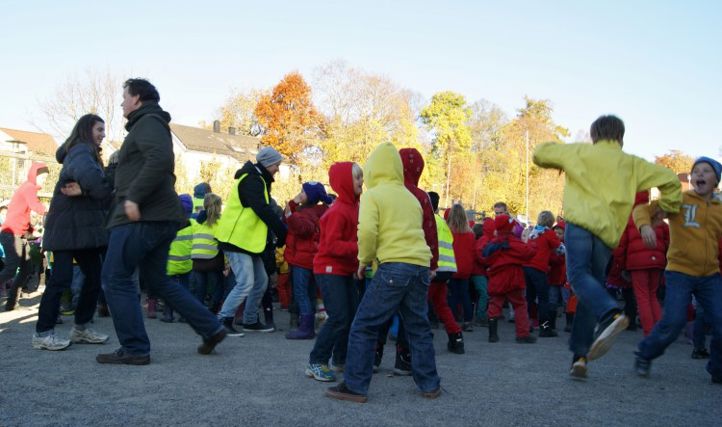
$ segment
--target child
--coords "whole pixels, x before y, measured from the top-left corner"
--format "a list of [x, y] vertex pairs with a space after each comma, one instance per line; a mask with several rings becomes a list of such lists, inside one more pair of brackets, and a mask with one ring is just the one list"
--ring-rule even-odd
[[537, 310], [540, 329], [539, 337], [556, 337], [557, 333], [551, 325], [556, 316], [556, 311], [549, 302], [549, 285], [547, 277], [550, 267], [550, 255], [557, 252], [562, 253], [563, 247], [555, 232], [551, 229], [555, 219], [553, 214], [549, 211], [542, 211], [538, 216], [536, 226], [529, 232], [528, 243], [531, 248], [535, 250], [535, 255], [524, 266], [524, 273], [527, 286], [527, 305], [531, 306], [537, 299]]
[[285, 246], [275, 249], [276, 268], [278, 276], [277, 279], [277, 287], [280, 309], [286, 311], [289, 309], [291, 297], [291, 293], [289, 277], [289, 272], [290, 270], [288, 264], [285, 260], [284, 255]]
[[[711, 346], [711, 357], [706, 367], [714, 383], [722, 384], [722, 283], [718, 261], [718, 244], [722, 234], [722, 205], [713, 195], [713, 190], [719, 185], [722, 164], [708, 157], [701, 157], [694, 161], [691, 179], [693, 189], [683, 193], [682, 210], [678, 213], [667, 212], [670, 229], [670, 243], [666, 273], [666, 292], [662, 317], [649, 336], [640, 342], [635, 362], [635, 368], [639, 376], [645, 377], [649, 375], [652, 360], [662, 355], [665, 349], [676, 339], [686, 322], [687, 307], [693, 294], [711, 322], [713, 331]], [[639, 205], [634, 212], [634, 220], [647, 247], [657, 248], [656, 233], [652, 226], [652, 218], [657, 215], [662, 204], [656, 201], [649, 205]]]
[[291, 269], [293, 293], [294, 299], [298, 305], [300, 317], [298, 329], [291, 331], [286, 335], [286, 339], [313, 339], [315, 335], [314, 328], [314, 300], [316, 293], [316, 288], [313, 273], [313, 259], [318, 249], [319, 237], [319, 221], [331, 202], [325, 191], [323, 184], [316, 182], [305, 182], [301, 192], [293, 199], [289, 201], [286, 210], [286, 221], [288, 225], [288, 233], [284, 255]]
[[441, 394], [440, 379], [437, 373], [431, 330], [427, 316], [426, 300], [430, 274], [431, 251], [426, 243], [422, 226], [422, 209], [417, 199], [404, 187], [402, 162], [396, 148], [390, 143], [382, 143], [370, 155], [364, 170], [367, 188], [360, 201], [359, 222], [358, 228], [359, 262], [357, 277], [363, 279], [366, 269], [374, 260], [378, 260], [378, 268], [360, 303], [349, 334], [348, 351], [344, 372], [344, 382], [327, 390], [326, 395], [331, 398], [362, 403], [367, 401], [368, 388], [373, 373], [374, 349], [380, 329], [396, 311], [401, 311], [412, 355], [412, 366], [413, 378], [425, 398], [435, 399]]
[[534, 256], [534, 250], [528, 246], [511, 233], [515, 223], [506, 213], [495, 216], [496, 237], [484, 248], [483, 255], [490, 267], [488, 271], [489, 277], [488, 291], [490, 299], [488, 312], [489, 324], [489, 342], [498, 342], [498, 318], [501, 317], [503, 303], [508, 299], [515, 310], [516, 343], [536, 343], [536, 338], [530, 335], [529, 322], [524, 294], [525, 282], [522, 264]]
[[[624, 122], [612, 115], [599, 117], [591, 126], [590, 132], [593, 144], [580, 143], [568, 144], [548, 143], [539, 145], [535, 150], [533, 160], [539, 167], [559, 169], [565, 171], [565, 186], [563, 208], [566, 223], [565, 240], [567, 251], [567, 276], [580, 302], [574, 322], [570, 345], [573, 356], [571, 375], [575, 377], [586, 377], [586, 361], [601, 357], [609, 350], [618, 334], [626, 328], [629, 322], [603, 287], [605, 272], [612, 248], [617, 246], [631, 211], [635, 192], [657, 186], [661, 192], [660, 207], [667, 212], [677, 212], [680, 204], [680, 182], [671, 170], [623, 152]], [[598, 334], [594, 339], [594, 326], [598, 323]]]
[[[655, 231], [657, 244], [655, 248], [647, 248], [643, 243], [642, 238], [633, 221], [631, 216], [629, 222], [621, 239], [619, 247], [622, 252], [624, 270], [629, 273], [644, 336], [649, 336], [654, 325], [661, 319], [661, 309], [657, 296], [657, 291], [661, 280], [661, 276], [667, 262], [666, 254], [669, 243], [669, 227], [663, 220], [657, 220], [653, 227]], [[649, 193], [645, 191], [637, 193], [635, 200], [635, 206], [649, 203]]]
[[449, 282], [449, 291], [448, 303], [454, 313], [461, 305], [463, 322], [462, 331], [472, 331], [473, 310], [469, 292], [469, 279], [475, 263], [474, 256], [474, 248], [475, 240], [468, 223], [465, 211], [461, 204], [454, 204], [451, 208], [447, 223], [453, 235], [453, 247], [457, 268], [457, 272], [455, 272]]
[[[550, 254], [548, 279], [549, 287], [549, 302], [552, 313], [550, 319], [552, 331], [556, 331], [556, 316], [558, 308], [563, 306], [567, 299], [565, 292], [564, 286], [567, 282], [566, 277], [566, 259], [565, 255], [562, 251], [556, 252]], [[564, 224], [563, 219], [554, 225], [552, 229], [561, 243], [563, 244]], [[571, 331], [571, 321], [568, 315], [566, 327], [567, 325]]]
[[354, 274], [357, 270], [358, 260], [357, 226], [358, 222], [358, 200], [362, 191], [363, 179], [363, 171], [356, 163], [342, 162], [333, 164], [329, 170], [329, 182], [338, 197], [331, 207], [320, 220], [320, 238], [318, 251], [314, 259], [314, 274], [322, 294], [328, 318], [321, 328], [309, 357], [309, 363], [305, 371], [306, 375], [320, 381], [335, 381], [335, 376], [327, 364], [333, 355], [333, 365], [338, 369], [343, 369], [346, 357], [348, 334], [358, 303], [358, 289], [354, 281]]
[[201, 211], [197, 213], [197, 224], [194, 231], [191, 250], [192, 270], [190, 282], [192, 293], [201, 303], [206, 304], [206, 295], [210, 295], [210, 299], [207, 305], [214, 313], [222, 301], [224, 292], [223, 279], [223, 272], [225, 265], [223, 252], [219, 250], [218, 243], [214, 236], [220, 220], [222, 208], [222, 199], [214, 193], [206, 193], [203, 199]]
[[471, 278], [475, 289], [478, 295], [478, 299], [476, 308], [477, 324], [480, 326], [488, 326], [487, 308], [488, 304], [488, 281], [487, 266], [482, 255], [483, 248], [493, 237], [495, 229], [494, 222], [491, 218], [484, 218], [481, 224], [478, 223], [474, 225], [473, 229], [476, 239], [474, 251], [474, 267]]
[[[184, 214], [188, 220], [184, 226], [178, 231], [175, 238], [170, 245], [167, 266], [167, 274], [169, 278], [187, 290], [189, 289], [190, 276], [193, 266], [193, 262], [191, 257], [194, 233], [194, 229], [196, 222], [191, 216], [193, 212], [193, 201], [191, 196], [187, 194], [181, 194], [179, 198]], [[161, 321], [169, 323], [174, 321], [173, 309], [166, 300], [164, 307], [163, 314]]]

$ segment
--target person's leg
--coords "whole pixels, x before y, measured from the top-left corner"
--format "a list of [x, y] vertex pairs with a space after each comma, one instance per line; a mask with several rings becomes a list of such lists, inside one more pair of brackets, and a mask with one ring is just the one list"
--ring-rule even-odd
[[41, 298], [38, 314], [38, 319], [35, 330], [38, 336], [45, 336], [53, 333], [56, 322], [59, 312], [60, 299], [64, 291], [69, 288], [72, 281], [73, 273], [73, 251], [54, 251], [54, 257], [53, 274], [46, 285], [45, 290]]
[[464, 312], [463, 319], [465, 323], [470, 323], [473, 319], [473, 307], [471, 302], [469, 284], [470, 283], [469, 279], [461, 279], [460, 294], [461, 302]]
[[[546, 273], [540, 270], [534, 268], [526, 267], [525, 271], [529, 270], [526, 276], [531, 278], [536, 294], [538, 313], [538, 318], [541, 331], [539, 336], [553, 336], [557, 335], [552, 331], [552, 317], [557, 313], [552, 313], [552, 309], [549, 303], [549, 286]], [[527, 284], [527, 290], [531, 287]]]
[[577, 302], [576, 311], [573, 315], [571, 334], [569, 341], [569, 348], [575, 357], [586, 357], [592, 344], [594, 330], [596, 323], [596, 319], [592, 311], [587, 308], [585, 304], [581, 302]]
[[651, 299], [656, 300], [656, 293], [651, 293], [650, 279], [649, 270], [631, 270], [632, 285], [637, 303], [637, 307], [644, 335], [647, 336], [650, 334], [655, 322], [653, 318], [651, 303]]
[[26, 239], [7, 233], [0, 233], [3, 241], [3, 247], [6, 253], [6, 264], [0, 275], [0, 284], [12, 279], [8, 292], [6, 304], [6, 311], [13, 310], [17, 302], [20, 289], [26, 282], [30, 275], [31, 271], [29, 259], [29, 248]]
[[476, 275], [472, 277], [473, 283], [478, 295], [477, 307], [476, 308], [477, 319], [481, 322], [487, 319], [487, 308], [489, 299], [487, 289], [488, 280], [486, 276]]
[[208, 272], [191, 271], [190, 276], [190, 288], [192, 295], [202, 303], [204, 303], [207, 290], [208, 282], [208, 276], [212, 273]]
[[514, 309], [515, 315], [515, 322], [516, 338], [524, 338], [530, 336], [529, 327], [529, 319], [527, 315], [526, 299], [524, 296], [524, 289], [516, 289], [506, 294], [506, 297], [510, 302]]
[[268, 285], [268, 278], [263, 261], [262, 256], [253, 256], [252, 258], [254, 278], [253, 286], [247, 298], [243, 316], [244, 327], [247, 325], [253, 325], [260, 323], [258, 314], [261, 301]]
[[101, 285], [101, 274], [102, 264], [101, 251], [97, 249], [89, 249], [85, 250], [72, 251], [85, 280], [80, 292], [77, 306], [75, 310], [75, 325], [82, 328], [92, 320], [98, 301], [98, 297]]
[[706, 321], [704, 309], [700, 303], [696, 300], [696, 307], [695, 318], [693, 326], [693, 346], [695, 350], [699, 350], [706, 349]]
[[447, 286], [448, 288], [447, 303], [455, 319], [461, 321], [462, 317], [460, 313], [461, 299], [461, 283], [459, 279], [451, 278], [448, 282]]
[[[528, 317], [530, 320], [534, 318], [534, 314], [532, 309], [537, 303], [537, 285], [534, 280], [534, 277], [532, 273], [533, 268], [527, 267], [523, 268], [525, 278], [526, 288], [525, 293], [527, 312]], [[537, 319], [540, 325], [542, 323], [538, 316], [540, 311], [537, 310]]]
[[655, 325], [661, 318], [661, 307], [657, 295], [663, 270], [657, 269], [650, 269], [649, 272], [649, 289], [651, 310], [652, 318]]
[[461, 332], [461, 328], [460, 327], [454, 318], [453, 314], [447, 303], [447, 289], [446, 282], [439, 282], [435, 281], [430, 284], [429, 291], [429, 297], [432, 302], [434, 310], [438, 318], [444, 325], [447, 334], [455, 334]]
[[[707, 319], [711, 322], [712, 330], [712, 337], [710, 345], [710, 358], [706, 368], [712, 377], [713, 382], [722, 383], [722, 280], [719, 273], [712, 276], [697, 279], [697, 283], [695, 287], [695, 295], [703, 308]], [[669, 298], [670, 289], [668, 289], [666, 298]]]
[[311, 270], [296, 266], [291, 266], [293, 293], [294, 300], [298, 306], [300, 316], [305, 316], [312, 315], [314, 312], [313, 303], [310, 298], [309, 289], [312, 274]]
[[348, 336], [348, 330], [352, 314], [348, 310], [348, 293], [351, 279], [349, 277], [323, 274], [316, 276], [318, 286], [321, 289], [328, 318], [321, 327], [309, 357], [309, 363], [326, 365], [334, 351], [334, 346], [342, 335]]
[[228, 294], [224, 301], [218, 316], [223, 319], [233, 319], [238, 308], [246, 299], [251, 291], [255, 279], [252, 259], [250, 255], [239, 252], [225, 252], [228, 259], [235, 278], [235, 284]]
[[289, 274], [290, 273], [278, 273], [278, 283], [277, 287], [279, 296], [279, 301], [281, 309], [286, 310], [289, 308], [290, 300]]

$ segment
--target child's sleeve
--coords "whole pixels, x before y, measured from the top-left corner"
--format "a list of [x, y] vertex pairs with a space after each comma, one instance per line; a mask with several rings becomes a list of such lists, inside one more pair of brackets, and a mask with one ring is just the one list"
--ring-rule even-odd
[[641, 191], [657, 187], [660, 191], [659, 207], [664, 211], [670, 213], [676, 213], [680, 210], [682, 198], [681, 185], [677, 175], [671, 170], [663, 166], [650, 163], [640, 158], [636, 158], [637, 184], [636, 191]]
[[632, 214], [635, 225], [639, 231], [644, 225], [651, 225], [651, 212], [656, 211], [659, 207], [659, 203], [655, 200], [648, 205], [642, 204], [639, 205], [634, 208]]
[[554, 168], [564, 170], [564, 161], [566, 158], [565, 152], [569, 150], [569, 147], [565, 144], [550, 142], [538, 145], [535, 149], [533, 155], [533, 163], [543, 168]]

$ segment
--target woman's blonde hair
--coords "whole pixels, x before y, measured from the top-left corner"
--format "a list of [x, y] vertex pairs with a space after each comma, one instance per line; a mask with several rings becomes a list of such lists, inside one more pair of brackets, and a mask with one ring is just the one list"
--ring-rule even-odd
[[457, 233], [465, 233], [471, 231], [464, 208], [461, 204], [454, 204], [451, 209], [448, 218], [447, 223], [452, 232]]
[[207, 193], [204, 198], [203, 206], [206, 213], [206, 221], [209, 226], [213, 226], [219, 219], [221, 215], [222, 207], [222, 199], [217, 195], [213, 193]]
[[537, 220], [537, 225], [540, 225], [544, 227], [548, 227], [550, 228], [554, 225], [555, 219], [553, 213], [549, 211], [543, 211], [539, 213]]

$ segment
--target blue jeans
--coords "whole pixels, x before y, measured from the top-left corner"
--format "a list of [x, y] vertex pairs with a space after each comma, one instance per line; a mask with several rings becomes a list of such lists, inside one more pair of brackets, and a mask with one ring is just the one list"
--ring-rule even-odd
[[166, 274], [169, 246], [175, 237], [178, 227], [176, 222], [138, 222], [116, 226], [110, 229], [108, 249], [102, 270], [102, 283], [117, 335], [123, 350], [127, 353], [135, 355], [146, 355], [150, 353], [150, 343], [144, 326], [136, 270], [146, 279], [150, 290], [170, 304], [202, 338], [209, 338], [224, 328], [216, 318], [190, 294], [188, 290], [175, 284]]
[[321, 291], [328, 319], [324, 323], [319, 332], [309, 358], [309, 363], [327, 364], [332, 355], [334, 365], [344, 364], [346, 359], [349, 330], [354, 317], [359, 300], [359, 291], [352, 276], [344, 276], [325, 274], [321, 274], [314, 276]]
[[451, 278], [448, 284], [449, 293], [447, 301], [453, 313], [456, 315], [459, 304], [462, 306], [463, 314], [463, 322], [471, 322], [473, 319], [473, 309], [469, 292], [469, 279], [457, 279]]
[[292, 282], [293, 296], [299, 310], [299, 315], [310, 315], [314, 314], [315, 310], [316, 282], [312, 270], [292, 265], [290, 265]]
[[564, 299], [562, 295], [563, 290], [562, 286], [558, 286], [550, 285], [549, 288], [549, 302], [551, 310], [555, 310], [559, 307], [563, 306], [564, 302]]
[[706, 348], [706, 330], [708, 326], [711, 327], [711, 322], [709, 318], [706, 314], [701, 304], [696, 300], [696, 310], [695, 319], [693, 325], [693, 344], [695, 349], [702, 349]]
[[222, 301], [224, 290], [222, 272], [220, 271], [192, 271], [190, 278], [190, 289], [193, 295], [203, 304], [205, 304], [206, 295], [210, 295], [210, 300], [209, 307], [214, 307]]
[[531, 319], [531, 307], [536, 301], [537, 305], [537, 320], [539, 321], [540, 327], [544, 327], [545, 323], [550, 321], [550, 318], [552, 309], [549, 303], [549, 297], [550, 287], [548, 283], [547, 275], [545, 272], [532, 267], [523, 267], [526, 284], [526, 292], [527, 308]]
[[707, 365], [707, 369], [713, 377], [722, 379], [722, 280], [719, 274], [703, 277], [696, 277], [673, 271], [665, 271], [666, 293], [662, 318], [655, 326], [650, 335], [640, 342], [638, 356], [647, 360], [651, 360], [661, 356], [669, 345], [676, 340], [687, 321], [687, 308], [693, 294], [704, 310], [705, 314], [712, 324], [713, 331], [711, 343], [711, 357]]
[[578, 299], [578, 303], [569, 344], [570, 350], [576, 355], [585, 356], [593, 342], [594, 329], [597, 323], [614, 310], [618, 310], [616, 302], [607, 292], [604, 286], [607, 267], [612, 251], [597, 237], [588, 231], [571, 223], [567, 222], [565, 234], [567, 277]]
[[374, 351], [380, 328], [398, 311], [405, 326], [411, 352], [412, 375], [417, 386], [424, 392], [435, 391], [441, 382], [436, 370], [433, 339], [428, 318], [427, 296], [429, 284], [429, 268], [405, 263], [383, 263], [378, 268], [360, 303], [350, 331], [344, 377], [347, 387], [354, 392], [366, 395], [373, 372]]
[[219, 314], [220, 318], [233, 318], [238, 307], [246, 300], [243, 316], [243, 324], [253, 324], [258, 322], [258, 309], [262, 298], [268, 284], [268, 280], [263, 261], [260, 255], [252, 255], [241, 252], [225, 252], [236, 279], [235, 285], [231, 290], [225, 300]]

